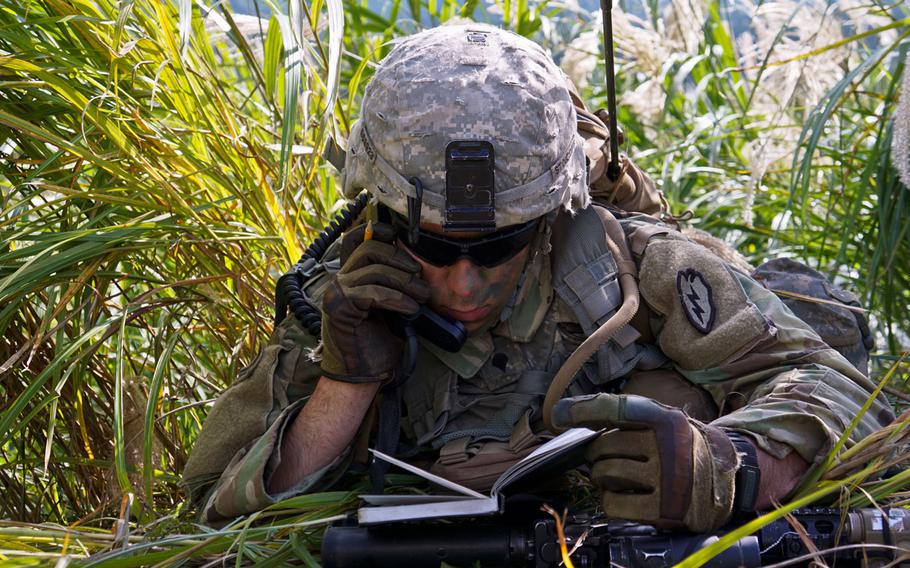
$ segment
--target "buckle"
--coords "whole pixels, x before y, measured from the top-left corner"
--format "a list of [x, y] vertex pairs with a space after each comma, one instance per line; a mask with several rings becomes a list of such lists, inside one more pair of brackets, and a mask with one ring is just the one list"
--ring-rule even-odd
[[302, 283], [311, 278], [316, 273], [317, 261], [311, 257], [304, 257], [301, 261], [294, 264], [283, 276], [299, 276], [301, 283]]
[[440, 465], [448, 466], [462, 463], [468, 460], [469, 456], [467, 450], [471, 437], [465, 436], [450, 441], [440, 448], [439, 457], [437, 461]]

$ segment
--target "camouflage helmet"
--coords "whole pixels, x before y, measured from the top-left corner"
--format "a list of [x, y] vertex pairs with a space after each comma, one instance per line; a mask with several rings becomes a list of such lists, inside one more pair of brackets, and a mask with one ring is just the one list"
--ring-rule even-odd
[[442, 26], [400, 40], [382, 62], [365, 91], [361, 114], [351, 133], [345, 161], [344, 194], [350, 198], [366, 187], [382, 204], [407, 217], [407, 198], [416, 194], [410, 179], [417, 177], [423, 186], [421, 222], [444, 224], [446, 176], [445, 150], [448, 143], [457, 140], [483, 140], [492, 143], [495, 159], [494, 180], [495, 228], [524, 223], [560, 208], [567, 210], [586, 207], [589, 203], [583, 141], [576, 131], [576, 115], [565, 76], [540, 46], [518, 35], [482, 24]]

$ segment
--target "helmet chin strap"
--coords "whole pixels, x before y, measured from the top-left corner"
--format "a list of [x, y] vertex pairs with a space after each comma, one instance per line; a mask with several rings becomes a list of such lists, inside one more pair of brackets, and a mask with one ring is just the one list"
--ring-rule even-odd
[[415, 193], [415, 197], [407, 196], [408, 226], [408, 239], [410, 245], [416, 245], [418, 241], [423, 197], [423, 187], [422, 183], [418, 177], [414, 176], [407, 180], [414, 186]]
[[527, 283], [526, 279], [528, 272], [532, 269], [539, 277], [539, 269], [538, 264], [544, 262], [543, 256], [549, 255], [551, 230], [550, 226], [555, 218], [555, 214], [548, 214], [540, 224], [536, 235], [529, 246], [529, 254], [512, 294], [499, 316], [497, 323], [505, 321], [509, 319], [515, 307], [524, 294]]

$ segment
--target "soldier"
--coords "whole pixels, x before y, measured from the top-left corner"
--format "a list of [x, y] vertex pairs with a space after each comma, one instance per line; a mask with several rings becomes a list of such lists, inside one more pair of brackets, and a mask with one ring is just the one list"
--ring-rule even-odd
[[[576, 129], [577, 112], [564, 76], [539, 46], [512, 33], [474, 24], [430, 29], [399, 42], [381, 64], [365, 92], [361, 117], [351, 133], [344, 171], [346, 196], [369, 190], [374, 221], [351, 230], [331, 248], [304, 291], [323, 311], [321, 342], [308, 334], [292, 314], [277, 327], [271, 342], [213, 406], [183, 476], [205, 522], [220, 523], [292, 495], [326, 489], [354, 464], [364, 462], [375, 423], [398, 454], [414, 460], [429, 455], [435, 472], [472, 487], [482, 488], [549, 435], [542, 406], [545, 392], [571, 353], [621, 308], [636, 274], [642, 303], [634, 318], [584, 363], [551, 413], [554, 426], [610, 427], [588, 447], [592, 479], [602, 491], [606, 515], [672, 528], [709, 532], [734, 516], [784, 499], [837, 441], [875, 386], [773, 295], [743, 272], [649, 216], [624, 214], [590, 202], [584, 144]], [[466, 326], [468, 342], [453, 354], [422, 338], [412, 365], [401, 364], [405, 341], [390, 330], [390, 313], [413, 314], [423, 305]], [[886, 400], [878, 398], [850, 435], [850, 445], [890, 421], [894, 416]], [[652, 182], [625, 158], [622, 177], [607, 189], [642, 193]], [[394, 403], [377, 421], [377, 399]]]

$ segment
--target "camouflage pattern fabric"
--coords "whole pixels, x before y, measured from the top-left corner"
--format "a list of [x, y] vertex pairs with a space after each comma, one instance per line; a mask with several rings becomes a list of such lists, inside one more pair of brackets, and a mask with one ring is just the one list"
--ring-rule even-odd
[[[663, 346], [666, 363], [659, 369], [638, 365], [628, 383], [631, 393], [665, 393], [660, 402], [681, 408], [713, 426], [747, 432], [762, 449], [781, 459], [794, 450], [811, 464], [818, 464], [871, 394], [875, 385], [790, 311], [775, 294], [669, 228], [658, 226], [653, 218], [628, 216], [621, 220], [643, 274], [643, 315], [651, 314], [643, 338], [650, 350]], [[420, 449], [435, 453], [448, 442], [460, 439], [508, 441], [515, 427], [525, 420], [536, 434], [541, 432], [540, 406], [547, 387], [561, 364], [587, 336], [572, 310], [554, 291], [551, 260], [549, 233], [541, 235], [521, 285], [493, 328], [471, 337], [460, 353], [446, 353], [422, 341], [414, 376], [403, 386], [402, 400], [408, 414], [402, 422], [403, 439]], [[351, 451], [281, 495], [269, 495], [265, 488], [280, 459], [280, 437], [322, 374], [311, 353], [315, 343], [290, 316], [278, 329], [269, 347], [218, 400], [203, 428], [183, 478], [199, 507], [202, 521], [219, 525], [237, 516], [259, 510], [290, 494], [327, 489], [355, 459]], [[708, 286], [735, 299], [723, 304], [737, 308], [720, 310], [707, 333], [682, 319], [670, 324], [669, 314], [683, 306], [698, 323], [677, 287], [681, 283], [690, 294], [700, 281], [681, 278], [693, 269], [703, 275]], [[625, 391], [625, 376], [603, 376], [593, 359], [586, 364], [566, 392], [566, 396]], [[741, 343], [710, 351], [698, 338], [724, 326], [743, 309], [755, 326], [742, 332]], [[875, 401], [851, 435], [848, 446], [891, 421], [894, 413], [883, 396]], [[307, 296], [319, 300], [331, 273], [338, 269], [336, 246], [324, 261], [324, 271], [306, 285]], [[702, 350], [699, 361], [686, 346]], [[680, 388], [679, 381], [687, 381], [689, 388]]]
[[868, 374], [869, 352], [874, 346], [874, 339], [870, 331], [867, 319], [855, 294], [834, 285], [821, 273], [793, 259], [779, 258], [764, 263], [752, 273], [751, 277], [779, 296], [787, 307], [815, 330], [826, 343], [837, 350], [863, 374]]
[[[874, 384], [837, 352], [822, 341], [815, 331], [791, 312], [779, 298], [747, 276], [732, 269], [698, 245], [656, 238], [645, 248], [640, 275], [642, 300], [655, 312], [652, 322], [658, 344], [674, 362], [675, 370], [711, 395], [721, 414], [711, 425], [750, 432], [762, 449], [781, 459], [794, 449], [808, 462], [814, 463], [833, 445], [874, 389]], [[714, 296], [716, 320], [709, 330], [700, 330], [684, 318], [674, 317], [682, 305], [679, 275], [689, 270], [697, 271], [704, 276]], [[850, 438], [852, 443], [893, 420], [893, 412], [884, 396], [879, 396]], [[756, 323], [746, 329], [739, 326], [750, 319]]]
[[[319, 364], [312, 361], [312, 351], [318, 344], [293, 316], [285, 319], [275, 332], [269, 344], [249, 366], [240, 372], [237, 381], [217, 399], [205, 422], [183, 473], [183, 483], [191, 499], [202, 506], [199, 520], [214, 525], [268, 505], [283, 497], [267, 495], [264, 483], [280, 461], [280, 437], [284, 428], [303, 406], [321, 374]], [[284, 496], [306, 490], [332, 468], [327, 468], [300, 483]]]
[[351, 199], [365, 187], [387, 207], [407, 216], [407, 198], [416, 196], [409, 179], [415, 176], [424, 184], [422, 222], [442, 224], [445, 205], [445, 149], [449, 142], [457, 140], [487, 140], [493, 144], [495, 161], [494, 186], [497, 228], [524, 223], [558, 209], [583, 209], [589, 202], [582, 137], [576, 132], [576, 116], [565, 76], [540, 46], [518, 35], [483, 24], [441, 26], [400, 40], [381, 64], [365, 90], [361, 117], [350, 133], [344, 171], [344, 194]]

